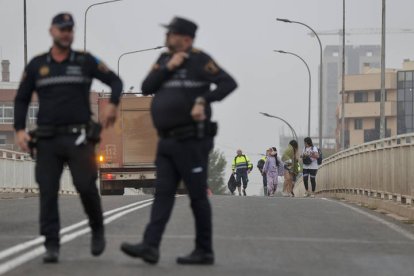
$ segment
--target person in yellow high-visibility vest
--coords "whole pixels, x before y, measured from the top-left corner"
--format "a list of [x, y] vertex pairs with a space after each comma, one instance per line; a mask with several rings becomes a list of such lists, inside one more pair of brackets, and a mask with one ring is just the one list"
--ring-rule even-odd
[[237, 150], [237, 154], [233, 161], [232, 166], [233, 175], [234, 174], [236, 174], [236, 180], [239, 196], [241, 196], [241, 185], [243, 181], [243, 195], [246, 196], [246, 190], [248, 182], [248, 175], [251, 171], [253, 167], [253, 165], [248, 157], [242, 153], [241, 149]]

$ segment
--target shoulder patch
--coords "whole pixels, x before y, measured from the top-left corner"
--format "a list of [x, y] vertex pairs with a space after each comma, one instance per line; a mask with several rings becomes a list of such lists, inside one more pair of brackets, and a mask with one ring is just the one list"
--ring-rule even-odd
[[158, 63], [155, 63], [152, 67], [151, 71], [152, 70], [154, 71], [159, 70], [160, 66]]
[[212, 74], [217, 74], [220, 70], [216, 63], [215, 63], [211, 58], [204, 67], [204, 70], [209, 73]]
[[108, 73], [110, 71], [109, 69], [104, 62], [95, 56], [92, 55], [92, 56], [94, 59], [97, 65], [98, 70], [104, 73]]
[[43, 77], [48, 75], [50, 71], [49, 66], [45, 65], [44, 65], [40, 67], [39, 70], [39, 75]]

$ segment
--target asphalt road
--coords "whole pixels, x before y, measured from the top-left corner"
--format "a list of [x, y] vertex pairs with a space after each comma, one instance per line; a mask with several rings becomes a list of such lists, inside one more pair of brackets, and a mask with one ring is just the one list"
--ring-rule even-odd
[[[174, 212], [165, 234], [161, 249], [161, 259], [158, 265], [152, 266], [126, 256], [119, 251], [119, 244], [124, 241], [135, 242], [140, 240], [149, 215], [151, 201], [147, 201], [106, 215], [111, 221], [107, 225], [108, 248], [100, 258], [93, 258], [89, 252], [90, 235], [84, 226], [68, 230], [66, 240], [61, 249], [60, 263], [56, 265], [44, 265], [41, 261], [42, 246], [37, 244], [5, 256], [9, 248], [37, 238], [38, 197], [4, 199], [0, 200], [0, 272], [10, 270], [5, 275], [198, 275], [414, 275], [414, 226], [405, 225], [377, 213], [335, 201], [319, 199], [214, 196], [211, 198], [214, 215], [214, 241], [216, 256], [216, 265], [207, 267], [180, 266], [175, 263], [175, 257], [192, 251], [194, 236], [194, 225], [188, 199], [184, 197], [177, 198]], [[85, 219], [79, 199], [73, 195], [60, 198], [60, 210], [63, 229]], [[143, 196], [103, 197], [103, 203], [105, 211], [150, 199]]]

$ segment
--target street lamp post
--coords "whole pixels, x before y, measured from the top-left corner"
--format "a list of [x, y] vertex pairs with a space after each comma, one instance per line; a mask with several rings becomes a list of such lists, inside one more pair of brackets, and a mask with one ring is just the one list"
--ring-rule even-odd
[[279, 50], [274, 50], [274, 51], [279, 53], [292, 55], [295, 56], [301, 60], [305, 65], [307, 69], [309, 77], [309, 81], [308, 104], [308, 133], [307, 131], [308, 137], [310, 137], [310, 133], [311, 115], [311, 75], [309, 67], [307, 63], [303, 58], [296, 54], [291, 52]]
[[293, 139], [297, 141], [298, 141], [296, 132], [292, 126], [284, 119], [280, 117], [268, 114], [269, 113], [259, 112], [261, 114], [267, 117], [273, 118], [283, 121], [290, 129], [292, 133]]
[[316, 32], [316, 31], [306, 24], [301, 22], [289, 20], [290, 19], [283, 19], [277, 18], [276, 20], [281, 22], [288, 23], [294, 23], [302, 25], [308, 28], [316, 37], [318, 41], [320, 48], [320, 62], [319, 89], [319, 147], [322, 148], [322, 137], [323, 133], [322, 131], [323, 121], [322, 116], [323, 118], [323, 65], [323, 55], [322, 44], [320, 39]]
[[90, 8], [92, 8], [94, 6], [106, 4], [116, 2], [123, 1], [121, 0], [110, 0], [112, 1], [107, 1], [91, 4], [93, 5], [87, 6], [89, 7], [85, 10], [84, 19], [84, 51], [86, 51], [86, 33], [87, 27], [86, 29], [87, 23], [87, 14]]
[[136, 53], [148, 51], [161, 49], [167, 47], [165, 46], [157, 46], [157, 47], [145, 49], [138, 50], [134, 51], [126, 52], [120, 55], [118, 59], [117, 66], [117, 74], [119, 77], [120, 67], [120, 61], [123, 56]]

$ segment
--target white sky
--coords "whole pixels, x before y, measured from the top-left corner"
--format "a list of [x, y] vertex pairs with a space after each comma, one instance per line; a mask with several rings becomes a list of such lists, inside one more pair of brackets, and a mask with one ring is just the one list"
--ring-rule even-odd
[[[183, 0], [124, 0], [120, 2], [93, 7], [88, 14], [87, 49], [107, 63], [115, 71], [119, 55], [125, 52], [162, 45], [164, 41], [164, 30], [158, 24], [168, 22], [176, 15], [188, 18], [196, 22], [199, 26], [195, 45], [213, 56], [220, 65], [235, 77], [239, 84], [237, 91], [222, 102], [214, 105], [214, 118], [220, 122], [220, 132], [216, 140], [216, 146], [224, 152], [229, 164], [239, 147], [248, 153], [254, 165], [265, 148], [277, 144], [280, 131], [288, 134], [288, 129], [278, 121], [262, 117], [258, 112], [262, 111], [282, 117], [291, 123], [299, 134], [305, 133], [307, 129], [307, 72], [300, 60], [290, 56], [272, 53], [272, 49], [281, 49], [297, 53], [307, 61], [311, 69], [313, 83], [312, 92], [312, 133], [317, 134], [317, 107], [319, 49], [316, 39], [307, 35], [308, 30], [300, 25], [275, 22], [278, 17], [304, 22], [318, 31], [342, 29], [342, 0], [255, 0], [211, 0], [207, 1]], [[100, 1], [80, 0], [27, 0], [28, 26], [28, 59], [47, 50], [51, 44], [48, 30], [51, 19], [58, 12], [67, 11], [73, 13], [76, 23], [75, 49], [83, 49], [84, 10], [91, 4]], [[8, 59], [11, 63], [11, 81], [19, 81], [23, 68], [23, 0], [0, 0], [0, 59]], [[381, 0], [347, 0], [347, 28], [381, 28]], [[126, 89], [133, 85], [138, 91], [144, 77], [159, 53], [155, 51], [127, 56], [121, 60], [121, 75]], [[414, 34], [389, 34], [387, 38], [387, 67], [400, 67], [403, 59], [408, 58], [414, 59]], [[387, 0], [387, 28], [412, 28], [414, 24], [414, 0]], [[357, 35], [347, 37], [347, 44], [380, 44], [380, 35]], [[261, 187], [261, 179], [256, 169], [251, 176], [249, 193], [258, 193]], [[340, 38], [335, 36], [321, 36], [322, 44], [327, 45], [340, 43]], [[95, 82], [94, 89], [103, 90], [103, 85]]]

